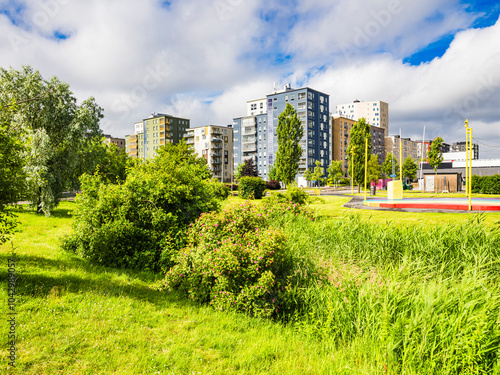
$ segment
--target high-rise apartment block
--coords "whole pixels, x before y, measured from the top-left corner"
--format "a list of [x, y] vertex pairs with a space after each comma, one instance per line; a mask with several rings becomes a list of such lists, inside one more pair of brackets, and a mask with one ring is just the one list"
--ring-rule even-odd
[[177, 144], [183, 138], [186, 131], [190, 125], [190, 119], [180, 118], [165, 114], [153, 113], [150, 117], [134, 124], [135, 130], [135, 134], [126, 136], [126, 152], [132, 157], [147, 159], [156, 155], [156, 150], [162, 145], [169, 143]]
[[192, 146], [197, 154], [207, 160], [208, 167], [212, 171], [213, 177], [222, 182], [230, 182], [233, 171], [233, 129], [230, 127], [211, 125], [187, 129], [185, 136], [187, 144]]
[[234, 168], [249, 158], [254, 158], [259, 174], [262, 178], [267, 179], [269, 171], [275, 161], [278, 148], [277, 136], [278, 116], [284, 111], [287, 104], [292, 105], [296, 112], [303, 126], [304, 135], [300, 143], [303, 151], [299, 164], [299, 185], [306, 168], [314, 168], [316, 160], [320, 161], [322, 166], [326, 169], [330, 163], [329, 95], [320, 92], [307, 87], [298, 89], [293, 89], [287, 84], [283, 90], [278, 90], [262, 99], [254, 100], [247, 102], [247, 116], [233, 119], [234, 139]]
[[336, 114], [350, 119], [357, 120], [364, 117], [370, 125], [379, 127], [385, 130], [385, 135], [389, 135], [389, 104], [381, 101], [375, 101], [365, 102], [356, 100], [352, 103], [336, 105]]

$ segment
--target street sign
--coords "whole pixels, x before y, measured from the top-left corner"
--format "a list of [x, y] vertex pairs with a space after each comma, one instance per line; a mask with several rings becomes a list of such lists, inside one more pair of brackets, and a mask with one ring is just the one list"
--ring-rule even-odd
[[389, 176], [392, 178], [396, 178], [396, 176], [397, 175], [393, 174]]

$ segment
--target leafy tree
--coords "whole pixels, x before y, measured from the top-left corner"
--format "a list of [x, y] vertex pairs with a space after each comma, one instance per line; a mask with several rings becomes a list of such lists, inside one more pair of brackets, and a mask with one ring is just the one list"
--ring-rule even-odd
[[313, 174], [309, 168], [306, 168], [305, 173], [304, 171], [304, 176], [305, 180], [309, 182], [313, 181]]
[[342, 166], [342, 161], [332, 161], [330, 165], [327, 170], [329, 183], [332, 184], [333, 182], [336, 186], [337, 185], [339, 180], [343, 175]]
[[4, 105], [3, 103], [0, 103], [0, 211], [7, 204], [17, 202], [21, 197], [24, 186], [25, 176], [23, 170], [23, 153], [25, 149], [19, 138], [19, 134], [15, 131], [11, 125], [11, 117], [17, 109], [14, 103]]
[[159, 271], [172, 265], [171, 258], [185, 243], [185, 234], [187, 227], [203, 213], [220, 209], [221, 200], [227, 197], [227, 190], [218, 180], [212, 180], [205, 159], [196, 156], [188, 145], [183, 142], [175, 145], [170, 144], [160, 147], [155, 157], [137, 165], [130, 170], [123, 184], [113, 184], [106, 182], [100, 174], [82, 176], [82, 193], [77, 196], [73, 232], [64, 243], [64, 248], [90, 260], [91, 262], [107, 266]]
[[279, 181], [279, 179], [276, 170], [276, 165], [272, 165], [270, 169], [269, 170], [268, 174], [268, 178], [270, 181], [273, 180]]
[[9, 117], [11, 113], [15, 112], [16, 108], [15, 104], [8, 104], [0, 103], [0, 246], [4, 243], [12, 233], [15, 228], [17, 223], [14, 216], [9, 212], [5, 210], [5, 205], [11, 203], [17, 202], [21, 196], [24, 185], [25, 177], [23, 171], [23, 162], [22, 158], [23, 146], [12, 130], [10, 124]]
[[280, 181], [284, 182], [286, 186], [290, 184], [294, 181], [298, 171], [300, 158], [302, 154], [302, 149], [299, 143], [303, 135], [303, 127], [293, 107], [288, 102], [285, 109], [278, 117], [277, 135], [278, 141], [278, 150], [276, 154], [276, 159], [274, 163], [276, 166], [276, 171]]
[[416, 178], [418, 167], [417, 163], [410, 157], [412, 156], [408, 156], [403, 163], [402, 169], [403, 171], [403, 177], [406, 177], [410, 179], [410, 180], [414, 180]]
[[396, 176], [396, 178], [399, 178], [400, 172], [399, 164], [397, 158], [396, 158], [390, 153], [388, 153], [386, 159], [382, 166], [382, 172], [387, 178], [391, 176], [393, 172], [393, 160], [394, 162], [394, 173]]
[[379, 179], [381, 175], [381, 166], [378, 162], [378, 156], [374, 154], [371, 154], [368, 159], [367, 172], [367, 181], [368, 183], [373, 182], [377, 182]]
[[87, 147], [93, 138], [99, 138], [103, 135], [99, 127], [99, 121], [103, 117], [102, 110], [91, 97], [78, 106], [76, 100], [67, 83], [60, 82], [55, 76], [48, 80], [43, 79], [39, 72], [26, 65], [20, 71], [0, 69], [0, 104], [13, 99], [20, 104], [16, 113], [9, 120], [11, 126], [26, 147], [23, 157], [24, 171], [26, 177], [25, 196], [38, 211], [47, 214], [57, 205], [62, 192], [77, 185], [78, 171], [82, 164], [81, 151]]
[[323, 179], [322, 177], [324, 173], [324, 171], [320, 161], [316, 160], [314, 170], [312, 176], [313, 181], [315, 181], [317, 185], [317, 186], [321, 186]]
[[441, 148], [444, 141], [441, 137], [436, 137], [432, 142], [430, 146], [430, 150], [429, 150], [427, 155], [428, 161], [432, 168], [434, 169], [436, 174], [437, 174], [437, 170], [440, 164], [442, 163], [443, 159]]
[[243, 164], [239, 164], [241, 165], [241, 170], [238, 166], [238, 173], [239, 171], [238, 179], [242, 177], [259, 177], [258, 172], [253, 158], [249, 158], [251, 159], [246, 159]]
[[73, 190], [79, 189], [79, 182], [74, 181], [85, 173], [90, 174], [97, 173], [101, 175], [104, 181], [111, 183], [117, 183], [125, 181], [127, 171], [135, 163], [139, 163], [141, 159], [130, 158], [125, 152], [120, 150], [116, 145], [109, 143], [105, 143], [103, 139], [94, 138], [87, 143], [87, 147], [79, 150], [79, 156], [81, 161], [74, 172], [75, 176], [72, 185]]
[[349, 172], [350, 174], [354, 165], [354, 170], [353, 179], [356, 184], [358, 184], [358, 194], [360, 191], [360, 185], [363, 184], [365, 176], [365, 140], [368, 139], [368, 153], [370, 156], [371, 150], [371, 142], [370, 125], [366, 123], [365, 119], [361, 117], [353, 126], [350, 133], [350, 141], [347, 149], [347, 153], [349, 157]]

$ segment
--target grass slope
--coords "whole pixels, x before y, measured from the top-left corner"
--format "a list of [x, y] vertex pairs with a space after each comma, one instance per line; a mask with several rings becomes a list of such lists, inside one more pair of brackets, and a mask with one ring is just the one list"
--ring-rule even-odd
[[[20, 230], [12, 240], [17, 256], [16, 268], [17, 276], [17, 367], [8, 370], [13, 374], [231, 374], [279, 374], [356, 373], [359, 369], [352, 369], [352, 358], [348, 358], [329, 344], [310, 340], [294, 330], [275, 323], [250, 318], [239, 314], [219, 313], [207, 307], [194, 305], [174, 294], [168, 294], [151, 289], [160, 277], [154, 275], [93, 266], [83, 260], [59, 250], [60, 238], [70, 233], [72, 202], [65, 202], [48, 218], [28, 212], [19, 212]], [[5, 317], [7, 312], [7, 261], [11, 256], [11, 243], [0, 247], [0, 262], [4, 270], [0, 273], [1, 316]], [[1, 330], [0, 373], [8, 368], [7, 326], [4, 318]], [[366, 364], [364, 373], [372, 373], [371, 364]]]

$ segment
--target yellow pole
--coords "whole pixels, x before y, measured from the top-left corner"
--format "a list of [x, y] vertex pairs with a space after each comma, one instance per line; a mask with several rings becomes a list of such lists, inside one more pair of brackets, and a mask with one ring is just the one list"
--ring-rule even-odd
[[351, 192], [352, 196], [354, 194], [353, 189], [353, 182], [354, 164], [353, 156], [354, 154], [354, 146], [353, 149], [351, 149], [351, 181]]
[[469, 210], [472, 210], [472, 201], [471, 203], [472, 197], [472, 150], [472, 130], [470, 127], [468, 130], [470, 135], [469, 142], [470, 153], [469, 156], [469, 169], [470, 183], [468, 184], [469, 192]]
[[[403, 163], [402, 158], [402, 142], [401, 133], [400, 135], [400, 168], [400, 176], [401, 188], [401, 192], [403, 192], [402, 171], [402, 167]], [[401, 196], [402, 198], [404, 197], [402, 196]]]
[[466, 136], [466, 149], [465, 147], [466, 153], [466, 163], [465, 167], [466, 183], [465, 187], [466, 193], [466, 197], [468, 196], [469, 190], [468, 188], [469, 184], [469, 180], [468, 161], [469, 154], [468, 141], [469, 136], [468, 125], [468, 119], [465, 120]]
[[365, 141], [365, 175], [364, 194], [364, 205], [366, 205], [366, 200], [367, 190], [366, 192], [367, 186], [367, 172], [368, 154], [368, 138], [366, 138]]

